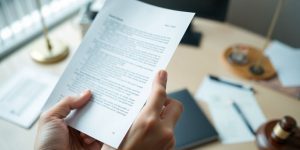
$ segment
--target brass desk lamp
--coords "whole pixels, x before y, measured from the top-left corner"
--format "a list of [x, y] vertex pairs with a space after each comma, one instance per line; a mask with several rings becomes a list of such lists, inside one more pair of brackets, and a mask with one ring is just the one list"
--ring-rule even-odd
[[43, 33], [45, 40], [46, 43], [46, 47], [42, 49], [32, 49], [34, 50], [30, 51], [30, 55], [33, 60], [40, 63], [49, 64], [55, 63], [60, 61], [64, 59], [68, 56], [69, 52], [67, 45], [66, 45], [60, 41], [56, 40], [52, 40], [51, 42], [48, 36], [48, 29], [45, 22], [42, 12], [42, 9], [41, 0], [36, 0], [37, 5], [38, 7], [38, 11], [40, 16], [41, 22], [43, 29]]

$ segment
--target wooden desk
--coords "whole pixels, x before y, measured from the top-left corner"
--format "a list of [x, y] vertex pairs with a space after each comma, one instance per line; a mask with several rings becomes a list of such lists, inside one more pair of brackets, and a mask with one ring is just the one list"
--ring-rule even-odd
[[[194, 94], [206, 74], [212, 74], [232, 78], [236, 78], [244, 82], [253, 86], [257, 92], [256, 97], [259, 105], [268, 119], [279, 118], [285, 115], [292, 115], [300, 124], [300, 101], [291, 98], [264, 87], [258, 85], [254, 82], [243, 80], [228, 71], [222, 63], [221, 58], [222, 51], [230, 45], [238, 43], [244, 43], [259, 47], [263, 44], [263, 38], [257, 35], [228, 24], [225, 24], [197, 18], [193, 21], [196, 26], [196, 30], [201, 31], [203, 35], [202, 41], [200, 47], [195, 47], [184, 45], [180, 45], [177, 50], [167, 69], [169, 73], [168, 92], [184, 88], [188, 88]], [[29, 50], [33, 48], [39, 48], [42, 39], [39, 38], [12, 55], [0, 63], [0, 83], [2, 83], [21, 68], [33, 68], [42, 71], [50, 72], [59, 76], [62, 72], [71, 58], [70, 55], [66, 61], [53, 65], [41, 65], [36, 63], [31, 60], [28, 54]], [[0, 120], [0, 149], [3, 150], [9, 149], [14, 150], [24, 149], [25, 150], [29, 150], [33, 149], [34, 140], [36, 132], [37, 124], [36, 124], [29, 130], [21, 128], [4, 120]], [[73, 55], [76, 48], [80, 42], [80, 34], [79, 27], [71, 20], [54, 29], [50, 32], [51, 37], [58, 37], [64, 41], [71, 45], [72, 50], [71, 55]], [[256, 149], [255, 142], [250, 142], [238, 144], [224, 145], [219, 142], [214, 143], [201, 146], [201, 149], [208, 150], [214, 149], [231, 150], [248, 150]], [[199, 104], [204, 110], [208, 117], [210, 118], [209, 112], [205, 103], [199, 102]]]

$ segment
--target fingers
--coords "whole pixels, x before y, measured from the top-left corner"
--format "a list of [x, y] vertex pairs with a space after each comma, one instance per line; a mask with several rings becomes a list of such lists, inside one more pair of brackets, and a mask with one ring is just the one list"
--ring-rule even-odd
[[46, 113], [46, 116], [49, 117], [56, 117], [62, 119], [66, 117], [70, 112], [73, 109], [77, 109], [85, 105], [89, 100], [91, 96], [91, 91], [89, 90], [85, 90], [80, 96], [76, 97], [67, 97], [62, 100], [59, 102]]
[[150, 96], [145, 106], [145, 109], [152, 111], [156, 111], [156, 112], [160, 113], [163, 105], [165, 103], [166, 97], [166, 92], [167, 76], [167, 72], [163, 70], [162, 70], [160, 71], [159, 71], [155, 78], [153, 82], [152, 89]]
[[84, 133], [80, 133], [80, 136], [85, 145], [87, 150], [100, 150], [102, 147], [103, 143], [99, 141], [98, 141], [95, 139], [91, 137]]
[[101, 150], [103, 144], [97, 141], [93, 142], [91, 144], [87, 144], [86, 147], [87, 150]]
[[95, 142], [94, 142], [88, 146], [89, 148], [87, 149], [92, 150], [101, 150], [101, 149], [103, 145], [104, 144], [98, 141], [97, 141]]
[[102, 150], [117, 150], [113, 148], [108, 145], [104, 144], [103, 145], [101, 149]]
[[85, 144], [90, 144], [96, 141], [95, 139], [83, 133], [80, 133], [80, 136], [83, 140]]
[[164, 149], [165, 150], [173, 150], [174, 147], [176, 143], [176, 140], [174, 136], [170, 141], [166, 142]]
[[182, 104], [178, 101], [177, 100], [173, 100], [169, 99], [161, 115], [162, 120], [166, 125], [167, 126], [168, 126], [173, 129], [175, 128], [176, 123], [180, 117], [181, 113], [183, 112], [183, 108]]

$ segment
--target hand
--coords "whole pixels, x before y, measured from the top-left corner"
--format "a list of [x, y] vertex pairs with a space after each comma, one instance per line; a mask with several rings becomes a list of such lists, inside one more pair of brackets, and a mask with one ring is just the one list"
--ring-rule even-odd
[[182, 104], [179, 102], [168, 97], [166, 93], [167, 75], [167, 71], [160, 71], [154, 80], [151, 94], [146, 104], [136, 120], [129, 131], [125, 139], [121, 145], [120, 149], [125, 150], [171, 150], [175, 145], [175, 139], [173, 130], [179, 117], [183, 110]]
[[[127, 134], [120, 147], [121, 150], [145, 150], [149, 149], [168, 150], [174, 148], [175, 142], [173, 131], [176, 123], [183, 109], [182, 105], [178, 101], [168, 98], [166, 94], [167, 73], [164, 71], [160, 71], [153, 83], [151, 96]], [[64, 121], [64, 118], [69, 114], [71, 110], [80, 108], [86, 104], [90, 98], [91, 94], [90, 91], [86, 91], [81, 97], [68, 97], [61, 101], [47, 112], [43, 113], [40, 120], [38, 132], [35, 144], [35, 149], [83, 149], [93, 150], [95, 149], [100, 150], [114, 149], [104, 144], [67, 126]]]
[[[177, 101], [167, 97], [166, 90], [167, 76], [167, 72], [163, 71], [160, 71], [154, 80], [151, 94], [146, 104], [133, 124], [125, 138], [119, 148], [121, 150], [170, 150], [174, 147], [175, 143], [174, 134], [173, 130], [179, 117], [183, 110], [182, 104]], [[101, 150], [114, 149], [104, 144]], [[87, 136], [89, 143], [98, 142]]]
[[89, 150], [98, 150], [102, 148], [102, 143], [95, 141], [91, 141], [86, 135], [82, 134], [78, 131], [70, 127], [69, 128], [63, 119], [69, 114], [72, 109], [78, 109], [84, 106], [89, 100], [91, 96], [91, 92], [88, 90], [79, 96], [77, 97], [67, 97], [62, 100], [53, 107], [46, 112], [41, 115], [39, 122], [38, 132], [36, 138], [35, 145], [35, 149], [38, 150], [78, 150], [82, 149]]

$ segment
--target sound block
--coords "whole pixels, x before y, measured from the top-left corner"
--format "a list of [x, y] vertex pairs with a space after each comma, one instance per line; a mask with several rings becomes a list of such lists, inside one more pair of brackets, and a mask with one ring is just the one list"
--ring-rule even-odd
[[[263, 56], [262, 50], [246, 45], [240, 44], [239, 45], [235, 45], [230, 47], [225, 50], [222, 56], [222, 59], [227, 68], [232, 72], [237, 75], [247, 79], [254, 80], [266, 80], [271, 78], [275, 76], [276, 72], [272, 65], [270, 61], [267, 57]], [[238, 46], [245, 47], [246, 47], [248, 52], [247, 53], [247, 62], [243, 64], [238, 64], [231, 61], [230, 58], [233, 52], [233, 48]], [[261, 67], [263, 68], [263, 72], [260, 74], [253, 73], [251, 70], [253, 67], [262, 56], [264, 57], [262, 61], [262, 63]]]

